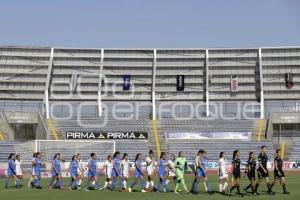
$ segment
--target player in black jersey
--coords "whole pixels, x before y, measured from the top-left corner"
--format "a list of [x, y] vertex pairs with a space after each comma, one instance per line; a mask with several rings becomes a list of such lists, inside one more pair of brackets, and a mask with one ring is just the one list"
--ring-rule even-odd
[[277, 151], [276, 149], [276, 157], [274, 159], [274, 180], [271, 186], [271, 189], [279, 180], [279, 182], [282, 186], [283, 190], [283, 194], [288, 194], [290, 193], [286, 190], [285, 175], [283, 171], [283, 160], [282, 160], [280, 152], [281, 152], [279, 148]]
[[257, 169], [258, 175], [258, 182], [256, 184], [255, 192], [258, 193], [258, 188], [262, 181], [264, 179], [267, 185], [268, 190], [267, 192], [272, 195], [273, 193], [272, 191], [270, 182], [269, 177], [269, 173], [267, 167], [268, 157], [266, 152], [267, 150], [266, 146], [262, 146], [261, 148], [261, 152], [258, 157], [258, 171]]
[[256, 167], [255, 154], [252, 152], [249, 153], [249, 158], [247, 162], [245, 172], [247, 175], [250, 182], [250, 184], [244, 189], [244, 193], [246, 193], [249, 188], [251, 187], [252, 191], [252, 196], [256, 196], [257, 195], [255, 191], [255, 187], [256, 183], [255, 184], [256, 171]]
[[238, 193], [236, 194], [243, 196], [243, 195], [240, 191], [240, 182], [241, 172], [240, 167], [241, 163], [240, 158], [240, 154], [239, 150], [235, 150], [233, 153], [232, 170], [232, 177], [233, 175], [232, 182], [232, 186], [229, 192], [229, 195], [231, 195], [233, 190], [236, 188]]

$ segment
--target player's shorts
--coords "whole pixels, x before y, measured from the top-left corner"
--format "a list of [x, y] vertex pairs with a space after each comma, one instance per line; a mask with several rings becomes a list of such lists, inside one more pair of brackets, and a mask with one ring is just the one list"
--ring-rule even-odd
[[233, 172], [233, 176], [235, 179], [239, 179], [241, 176], [240, 172]]
[[60, 172], [57, 172], [53, 170], [51, 173], [51, 176], [54, 177], [58, 177], [60, 174]]
[[152, 176], [154, 172], [154, 169], [149, 167], [147, 167], [146, 170], [148, 176]]
[[14, 176], [16, 174], [11, 170], [7, 170], [7, 176]]
[[39, 169], [34, 169], [34, 176], [40, 176], [41, 174], [41, 170]]
[[228, 178], [228, 174], [226, 173], [220, 173], [219, 175], [219, 179], [221, 179]]
[[[284, 170], [274, 170], [274, 179], [278, 179], [284, 177], [285, 177], [285, 175], [283, 171]], [[279, 173], [280, 171], [280, 175]]]
[[247, 173], [248, 178], [250, 181], [254, 181], [255, 179], [255, 173]]
[[207, 176], [204, 170], [200, 168], [197, 168], [195, 174], [196, 176], [201, 177], [206, 177]]
[[134, 176], [135, 178], [139, 178], [143, 177], [143, 173], [142, 175], [141, 172], [137, 170], [136, 169]]
[[267, 169], [267, 172], [263, 172], [265, 171], [261, 168], [258, 168], [257, 173], [258, 171], [258, 177], [259, 179], [269, 177], [269, 173]]
[[121, 176], [122, 175], [120, 171], [117, 171], [113, 169], [111, 173], [111, 176], [114, 177]]
[[71, 177], [78, 177], [79, 173], [78, 175], [78, 172], [72, 172], [70, 173]]
[[168, 172], [168, 177], [175, 177], [176, 176], [175, 172], [171, 171]]
[[89, 169], [88, 173], [88, 177], [91, 178], [96, 176], [96, 171], [90, 171]]

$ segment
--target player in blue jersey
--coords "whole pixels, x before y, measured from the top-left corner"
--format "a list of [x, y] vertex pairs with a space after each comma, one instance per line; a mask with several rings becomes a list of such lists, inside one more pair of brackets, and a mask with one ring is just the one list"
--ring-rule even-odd
[[142, 190], [140, 191], [145, 192], [147, 192], [145, 188], [145, 183], [143, 179], [144, 175], [142, 171], [142, 164], [143, 162], [141, 153], [138, 153], [135, 158], [135, 168], [134, 179], [134, 183], [133, 181], [128, 189], [129, 192], [132, 192], [132, 187], [133, 189], [140, 180]]
[[33, 173], [34, 171], [34, 178], [31, 185], [36, 188], [38, 189], [42, 189], [41, 184], [41, 171], [42, 165], [41, 154], [42, 153], [38, 152], [37, 151], [36, 156], [33, 162], [34, 164]]
[[74, 184], [76, 190], [80, 190], [79, 183], [79, 175], [78, 171], [79, 165], [77, 158], [77, 155], [73, 155], [75, 156], [72, 156], [72, 159], [69, 166], [70, 179], [69, 188], [67, 189], [72, 190]]
[[195, 176], [192, 188], [191, 193], [196, 194], [198, 189], [199, 182], [202, 181], [203, 181], [206, 189], [209, 193], [210, 194], [212, 194], [212, 190], [208, 182], [207, 175], [205, 168], [206, 163], [207, 165], [206, 156], [206, 151], [202, 150], [199, 150], [195, 160]]
[[111, 188], [112, 190], [116, 190], [116, 184], [119, 177], [120, 184], [120, 188], [123, 188], [122, 177], [122, 168], [120, 156], [120, 151], [119, 153], [118, 151], [114, 153], [112, 163], [113, 166], [112, 170], [111, 174], [112, 172], [112, 181]]
[[[49, 189], [53, 189], [57, 187], [59, 189], [64, 189], [62, 185], [61, 167], [61, 162], [60, 153], [56, 153], [53, 158], [52, 162], [51, 171], [51, 175], [52, 177], [49, 184]], [[56, 182], [56, 186], [55, 184]]]
[[88, 179], [87, 186], [85, 190], [87, 191], [96, 189], [96, 190], [100, 188], [100, 185], [97, 179], [97, 166], [96, 155], [95, 153], [91, 153], [90, 156], [90, 158], [88, 162]]
[[16, 156], [14, 153], [11, 153], [8, 158], [8, 162], [7, 177], [5, 181], [5, 188], [8, 188], [9, 181], [10, 179], [14, 179], [16, 183], [16, 188], [19, 188], [20, 186], [20, 181], [18, 177], [17, 178], [16, 170], [16, 166], [15, 162]]
[[160, 159], [158, 165], [158, 173], [159, 181], [155, 189], [156, 189], [157, 192], [161, 192], [160, 191], [161, 184], [163, 186], [164, 190], [164, 192], [169, 192], [169, 190], [167, 182], [167, 166], [168, 164], [166, 159], [167, 157], [165, 152], [162, 152], [160, 156]]

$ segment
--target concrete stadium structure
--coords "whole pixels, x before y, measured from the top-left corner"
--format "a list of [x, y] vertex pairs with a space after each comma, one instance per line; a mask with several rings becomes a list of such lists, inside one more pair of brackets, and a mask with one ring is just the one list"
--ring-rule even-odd
[[[161, 150], [167, 151], [173, 149], [174, 142], [166, 142], [165, 132], [176, 131], [235, 131], [240, 130], [252, 132], [252, 140], [274, 142], [275, 146], [285, 141], [282, 137], [286, 134], [290, 134], [290, 155], [293, 151], [294, 138], [298, 137], [300, 120], [300, 47], [227, 48], [195, 49], [90, 49], [68, 48], [34, 47], [0, 46], [0, 86], [1, 130], [6, 138], [14, 138], [15, 131], [10, 127], [16, 118], [9, 118], [9, 112], [28, 113], [38, 113], [34, 117], [39, 125], [37, 139], [64, 139], [63, 133], [69, 130], [95, 130], [107, 132], [128, 131], [144, 131], [149, 133], [149, 148], [155, 148], [160, 141]], [[177, 85], [178, 75], [184, 75], [184, 89], [178, 92]], [[123, 90], [124, 75], [130, 75], [130, 90]], [[287, 88], [286, 78], [287, 74], [292, 75], [293, 87]], [[105, 116], [108, 120], [104, 127], [99, 125]], [[87, 124], [78, 123], [79, 116]], [[119, 110], [115, 113], [115, 106], [118, 102]], [[232, 88], [233, 78], [237, 88]], [[177, 123], [176, 118], [181, 118], [182, 123]], [[151, 124], [149, 120], [156, 120], [155, 125]], [[130, 119], [123, 121], [122, 117]], [[116, 116], [122, 119], [115, 120]]]

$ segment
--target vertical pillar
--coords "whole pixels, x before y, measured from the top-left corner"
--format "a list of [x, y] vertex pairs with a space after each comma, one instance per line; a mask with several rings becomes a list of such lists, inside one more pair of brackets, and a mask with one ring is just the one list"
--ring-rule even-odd
[[260, 118], [263, 119], [264, 119], [265, 115], [264, 117], [264, 96], [263, 83], [263, 79], [262, 62], [262, 57], [261, 48], [259, 48], [258, 51], [258, 57], [259, 73], [260, 89]]
[[49, 92], [51, 77], [53, 64], [54, 48], [51, 48], [51, 51], [49, 61], [47, 75], [46, 83], [45, 87], [44, 96], [44, 101], [46, 112], [46, 117], [48, 120], [50, 116], [49, 105]]
[[209, 52], [207, 48], [205, 51], [205, 71], [206, 71], [205, 75], [206, 83], [205, 87], [206, 89], [205, 88], [206, 92], [206, 117], [209, 117], [210, 113], [209, 112]]
[[153, 52], [153, 64], [152, 81], [152, 120], [156, 120], [156, 102], [155, 97], [156, 97], [155, 93], [155, 89], [156, 75], [156, 66], [157, 58], [156, 49], [154, 49]]
[[101, 56], [100, 60], [99, 73], [98, 88], [98, 99], [97, 97], [98, 103], [98, 115], [101, 116], [102, 116], [102, 98], [101, 94], [102, 80], [103, 69], [104, 59], [104, 50], [102, 47], [101, 52]]

